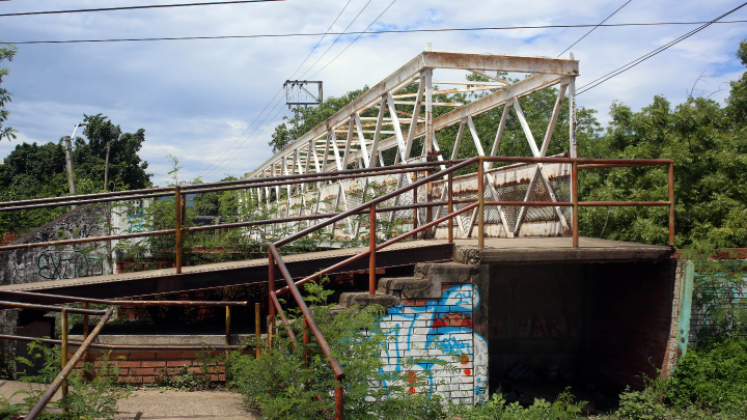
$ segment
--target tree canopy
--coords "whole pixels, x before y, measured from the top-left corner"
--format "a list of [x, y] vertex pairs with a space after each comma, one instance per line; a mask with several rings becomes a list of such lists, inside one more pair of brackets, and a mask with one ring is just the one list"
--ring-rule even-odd
[[[3, 123], [6, 121], [9, 114], [8, 110], [4, 108], [6, 103], [11, 101], [11, 95], [5, 88], [0, 88], [0, 140], [6, 138], [9, 140], [16, 139], [15, 130], [10, 127], [3, 127]], [[12, 61], [13, 58], [16, 52], [16, 48], [12, 46], [0, 46], [0, 65], [4, 60]], [[2, 82], [2, 78], [10, 73], [6, 67], [0, 66], [0, 85]]]

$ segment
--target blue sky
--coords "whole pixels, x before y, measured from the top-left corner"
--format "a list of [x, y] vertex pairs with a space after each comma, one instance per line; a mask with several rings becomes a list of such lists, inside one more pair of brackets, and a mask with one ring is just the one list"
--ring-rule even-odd
[[[269, 134], [287, 111], [281, 106], [265, 119], [265, 113], [258, 119], [252, 139], [242, 134], [318, 41], [317, 37], [263, 39], [21, 46], [2, 85], [13, 94], [8, 124], [19, 131], [19, 139], [0, 143], [0, 159], [23, 141], [45, 143], [69, 134], [84, 114], [104, 113], [126, 132], [146, 128], [146, 143], [140, 155], [150, 162], [155, 184], [168, 183], [168, 153], [178, 157], [183, 168], [179, 178], [201, 177], [210, 182], [231, 174], [239, 177], [270, 157]], [[0, 41], [140, 37], [265, 34], [325, 31], [348, 0], [292, 0], [270, 3], [97, 13], [0, 18]], [[432, 42], [434, 50], [479, 51], [522, 55], [555, 56], [588, 30], [584, 29], [487, 31], [476, 34], [458, 32], [364, 36], [315, 78], [324, 81], [325, 96], [336, 96], [367, 84], [371, 87], [424, 49], [425, 42]], [[616, 78], [578, 97], [580, 105], [597, 109], [603, 123], [613, 99], [637, 109], [647, 105], [655, 94], [665, 94], [673, 104], [680, 103], [701, 74], [711, 76], [697, 86], [708, 95], [725, 82], [738, 78], [744, 70], [734, 55], [740, 40], [747, 38], [747, 24], [715, 25]], [[545, 0], [505, 1], [481, 0], [445, 1], [398, 0], [372, 29], [506, 26], [597, 23], [625, 2], [593, 1], [560, 2]], [[695, 28], [687, 26], [600, 28], [571, 50], [581, 62], [579, 86], [614, 69]], [[645, 2], [634, 0], [608, 22], [708, 21], [741, 3], [726, 0]], [[0, 13], [101, 7], [104, 2], [91, 0], [37, 0], [0, 2]], [[391, 0], [373, 0], [350, 30], [362, 30], [384, 10]], [[353, 0], [332, 30], [344, 29], [369, 0]], [[109, 0], [104, 7], [192, 2], [197, 0]], [[315, 73], [351, 41], [344, 36], [306, 77]], [[327, 37], [299, 74], [325, 51], [335, 37]], [[747, 19], [747, 7], [729, 16], [728, 20]], [[711, 96], [723, 102], [726, 90]]]

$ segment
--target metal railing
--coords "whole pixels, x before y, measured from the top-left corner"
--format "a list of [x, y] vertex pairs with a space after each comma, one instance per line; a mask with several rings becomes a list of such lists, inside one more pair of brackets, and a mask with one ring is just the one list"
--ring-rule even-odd
[[[58, 303], [83, 303], [84, 308], [62, 307], [36, 303], [5, 301], [0, 300], [0, 309], [14, 308], [32, 310], [61, 312], [61, 340], [13, 335], [0, 335], [0, 339], [5, 340], [29, 342], [37, 341], [46, 344], [59, 345], [61, 354], [61, 370], [52, 383], [39, 400], [24, 418], [28, 420], [36, 419], [51, 401], [54, 395], [61, 389], [63, 399], [68, 395], [67, 378], [75, 369], [78, 362], [85, 360], [89, 349], [155, 351], [195, 351], [208, 349], [229, 351], [242, 349], [241, 345], [230, 345], [231, 329], [230, 307], [245, 306], [248, 302], [228, 301], [141, 301], [107, 300], [17, 291], [1, 290], [0, 294], [1, 298], [13, 298], [23, 301]], [[226, 345], [209, 346], [199, 345], [138, 345], [93, 343], [114, 311], [114, 307], [124, 305], [153, 306], [222, 306], [226, 308]], [[68, 317], [70, 313], [83, 315], [83, 333], [84, 341], [69, 341], [68, 336]], [[89, 333], [89, 316], [102, 316], [93, 329]], [[87, 309], [89, 304], [109, 305], [109, 309], [103, 310]], [[259, 349], [260, 330], [258, 322], [255, 326], [255, 340], [257, 349]], [[68, 361], [69, 345], [78, 346], [77, 350]], [[255, 316], [259, 319], [259, 304], [255, 304]]]
[[[464, 160], [419, 163], [380, 168], [343, 170], [331, 175], [327, 173], [311, 173], [186, 186], [182, 186], [0, 203], [0, 211], [8, 211], [60, 206], [174, 196], [176, 229], [6, 246], [0, 247], [0, 251], [175, 234], [176, 274], [182, 273], [182, 245], [185, 233], [222, 229], [228, 229], [299, 221], [322, 220], [318, 223], [271, 244], [268, 249], [270, 323], [268, 333], [268, 343], [271, 349], [277, 315], [291, 338], [296, 339], [278, 299], [279, 294], [290, 292], [302, 312], [304, 319], [304, 341], [308, 341], [308, 328], [312, 332], [335, 373], [335, 419], [342, 420], [344, 392], [342, 384], [345, 374], [304, 301], [298, 286], [341, 268], [350, 263], [365, 257], [369, 257], [369, 293], [374, 295], [376, 286], [376, 252], [395, 243], [447, 222], [449, 243], [453, 243], [453, 218], [477, 207], [478, 249], [485, 247], [485, 206], [558, 207], [572, 207], [572, 243], [574, 248], [579, 248], [579, 207], [639, 206], [667, 206], [669, 210], [669, 244], [674, 246], [674, 170], [672, 159], [592, 159], [557, 157], [546, 158], [494, 157], [480, 156]], [[314, 215], [193, 227], [183, 227], [186, 211], [186, 194], [213, 192], [269, 187], [395, 174], [402, 174], [415, 172], [413, 183], [364, 203], [350, 211]], [[333, 265], [315, 274], [294, 282], [277, 248], [351, 216], [369, 213], [369, 249]], [[486, 201], [485, 196], [485, 170], [488, 162], [537, 164], [558, 163], [571, 165], [571, 201]], [[578, 171], [584, 169], [635, 167], [643, 166], [668, 166], [668, 200], [641, 202], [596, 201], [578, 202]], [[411, 209], [428, 208], [445, 205], [449, 208], [446, 215], [418, 227], [415, 216], [412, 230], [378, 245], [376, 243], [376, 213]], [[411, 205], [376, 208], [378, 204], [439, 179], [447, 179], [448, 201], [417, 203], [416, 192]], [[454, 172], [477, 164], [478, 191], [476, 200], [454, 200], [452, 191]], [[275, 265], [288, 285], [276, 290], [275, 283]], [[434, 166], [449, 165], [433, 175]], [[424, 171], [432, 174], [420, 179], [416, 174]], [[467, 204], [464, 208], [454, 211], [456, 203]]]
[[[473, 208], [478, 207], [478, 248], [484, 248], [484, 220], [485, 206], [568, 206], [573, 208], [573, 248], [579, 248], [578, 218], [580, 206], [668, 206], [670, 210], [669, 219], [669, 243], [674, 246], [674, 213], [673, 160], [584, 159], [574, 158], [520, 158], [498, 157], [475, 157], [461, 162], [437, 173], [416, 181], [407, 186], [369, 201], [351, 210], [339, 214], [270, 245], [268, 254], [269, 264], [269, 289], [270, 327], [268, 331], [269, 346], [271, 346], [276, 309], [291, 338], [295, 338], [278, 299], [278, 295], [289, 291], [302, 312], [304, 320], [317, 340], [322, 351], [327, 358], [335, 374], [335, 420], [344, 420], [344, 371], [334, 356], [330, 347], [313, 318], [298, 288], [302, 284], [339, 269], [352, 262], [369, 256], [369, 295], [376, 294], [376, 252], [382, 249], [447, 221], [449, 242], [453, 244], [453, 218]], [[369, 246], [368, 250], [348, 258], [301, 280], [294, 282], [277, 248], [350, 216], [363, 213], [367, 208], [369, 215]], [[572, 165], [571, 202], [538, 201], [485, 201], [484, 162], [519, 163], [568, 163]], [[583, 169], [667, 165], [669, 201], [639, 202], [578, 202], [578, 170]], [[376, 222], [377, 205], [403, 193], [446, 176], [448, 184], [448, 214], [399, 236], [377, 245]], [[478, 167], [478, 200], [459, 210], [453, 211], [453, 173], [476, 163]], [[275, 268], [276, 264], [287, 286], [276, 290], [275, 279]], [[444, 203], [423, 203], [419, 206], [441, 205]], [[390, 211], [389, 207], [379, 211]]]

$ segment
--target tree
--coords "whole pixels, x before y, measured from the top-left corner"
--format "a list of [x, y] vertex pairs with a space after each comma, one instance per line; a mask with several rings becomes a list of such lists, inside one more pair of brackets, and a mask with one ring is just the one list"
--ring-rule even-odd
[[146, 173], [148, 162], [142, 161], [138, 154], [145, 140], [145, 130], [141, 128], [134, 133], [122, 133], [120, 126], [114, 124], [105, 116], [99, 115], [84, 115], [87, 126], [82, 133], [88, 138], [88, 142], [81, 138], [75, 139], [74, 161], [76, 178], [89, 180], [93, 182], [96, 189], [103, 187], [107, 147], [110, 147], [107, 190], [139, 189], [151, 186], [150, 178], [152, 174]]
[[[11, 102], [11, 94], [6, 89], [0, 88], [0, 140], [6, 137], [9, 141], [16, 138], [16, 131], [11, 127], [3, 127], [3, 123], [6, 121], [9, 114], [9, 111], [4, 108], [6, 102]], [[11, 61], [16, 53], [16, 48], [12, 46], [0, 46], [0, 64], [5, 60]], [[0, 85], [2, 82], [2, 77], [7, 75], [10, 71], [5, 67], [0, 67]]]
[[[740, 80], [733, 82], [726, 107], [721, 107], [717, 102], [703, 97], [691, 98], [673, 108], [668, 100], [662, 96], [655, 96], [652, 104], [637, 113], [617, 101], [612, 104], [610, 112], [612, 120], [604, 136], [594, 145], [595, 157], [622, 158], [666, 158], [675, 160], [676, 242], [678, 247], [693, 247], [701, 249], [743, 247], [747, 240], [747, 124], [747, 72]], [[585, 209], [581, 216], [582, 235], [636, 242], [668, 244], [668, 214], [665, 208], [638, 207]], [[667, 168], [627, 168], [625, 169], [583, 171], [580, 180], [580, 199], [599, 201], [617, 200], [644, 201], [667, 200]], [[747, 44], [743, 41], [736, 56], [747, 66]]]

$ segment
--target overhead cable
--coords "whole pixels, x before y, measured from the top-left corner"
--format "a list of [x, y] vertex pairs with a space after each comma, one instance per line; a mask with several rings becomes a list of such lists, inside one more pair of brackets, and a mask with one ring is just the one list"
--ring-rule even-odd
[[580, 38], [567, 48], [560, 53], [557, 57], [559, 57], [566, 52], [576, 45], [586, 37], [612, 17], [623, 8], [629, 4], [633, 0], [629, 0], [621, 6], [606, 18], [599, 24], [595, 26]]
[[203, 6], [230, 5], [250, 3], [262, 3], [267, 2], [286, 1], [284, 0], [237, 0], [235, 1], [211, 2], [156, 5], [129, 6], [105, 8], [80, 9], [49, 11], [23, 12], [0, 14], [0, 17], [10, 17], [25, 16], [42, 15], [63, 14], [81, 13], [104, 12], [132, 10], [148, 9], [186, 7]]
[[[247, 127], [245, 131], [227, 148], [225, 148], [219, 157], [207, 167], [201, 171], [198, 175], [202, 175], [212, 167], [216, 165], [220, 165], [222, 160], [228, 159], [230, 155], [223, 158], [224, 155], [230, 151], [232, 152], [238, 141], [249, 131], [259, 118], [269, 107], [284, 88], [280, 88], [269, 102], [265, 106], [264, 108]], [[295, 71], [290, 75], [289, 79], [292, 79], [295, 75], [302, 67], [320, 44], [336, 23], [350, 4], [352, 0], [348, 0], [348, 1], [338, 14], [323, 36], [320, 39], [311, 51]], [[251, 138], [257, 128], [238, 145], [239, 148]], [[253, 143], [256, 139], [252, 139], [242, 150], [242, 154], [247, 147]], [[211, 174], [225, 166], [225, 164], [212, 171], [207, 175]], [[272, 113], [277, 107], [277, 103], [271, 112], [268, 115]]]
[[[461, 28], [421, 29], [366, 31], [356, 31], [340, 33], [327, 32], [327, 35], [369, 35], [415, 33], [454, 32], [488, 31], [507, 30], [546, 29], [556, 29], [594, 27], [633, 27], [710, 24], [712, 22], [657, 22], [651, 23], [591, 24], [567, 25], [548, 25], [526, 26], [496, 27]], [[23, 45], [46, 44], [106, 43], [121, 42], [182, 41], [207, 40], [240, 39], [269, 38], [312, 37], [324, 35], [326, 33], [289, 33], [283, 34], [230, 35], [216, 36], [161, 37], [97, 39], [57, 40], [23, 41], [4, 41], [3, 44]], [[719, 24], [726, 24], [747, 23], [747, 20], [733, 20], [735, 21], [713, 22]]]
[[385, 14], [397, 0], [393, 0], [382, 13], [377, 16], [375, 20], [370, 23], [362, 32], [358, 34], [358, 36], [339, 53], [319, 70], [310, 77], [312, 79], [318, 74], [322, 71], [334, 61], [359, 39], [361, 35], [367, 31], [374, 24]]
[[353, 24], [361, 15], [365, 9], [369, 6], [372, 0], [368, 0], [368, 1], [355, 17], [348, 25], [337, 37], [324, 53], [322, 53], [318, 59], [299, 77], [302, 78], [322, 59], [347, 31]]
[[699, 27], [667, 43], [644, 55], [580, 87], [576, 94], [579, 95], [636, 66], [646, 60], [658, 54], [701, 31], [725, 17], [737, 11], [747, 5], [747, 2], [746, 2]]

